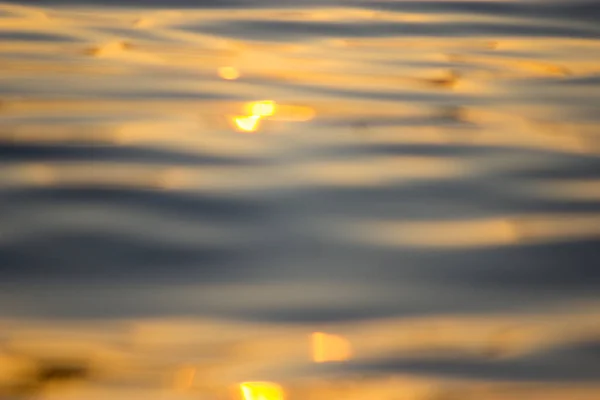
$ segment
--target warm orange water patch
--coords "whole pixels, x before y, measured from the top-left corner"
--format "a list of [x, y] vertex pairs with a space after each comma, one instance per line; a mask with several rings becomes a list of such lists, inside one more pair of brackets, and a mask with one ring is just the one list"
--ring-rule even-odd
[[311, 336], [313, 353], [312, 357], [314, 362], [319, 363], [338, 361], [345, 361], [350, 359], [352, 353], [350, 344], [348, 340], [341, 336], [319, 332], [315, 332]]

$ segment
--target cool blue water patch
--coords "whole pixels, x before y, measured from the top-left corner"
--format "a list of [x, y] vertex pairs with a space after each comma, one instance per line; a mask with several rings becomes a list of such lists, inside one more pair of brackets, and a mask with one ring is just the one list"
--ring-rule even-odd
[[[71, 161], [117, 162], [153, 164], [160, 165], [217, 166], [253, 166], [267, 164], [259, 159], [218, 155], [194, 152], [186, 152], [155, 148], [130, 146], [112, 146], [81, 142], [77, 143], [49, 144], [16, 143], [12, 144], [0, 143], [0, 166], [9, 166], [6, 164], [31, 161], [36, 162]], [[81, 126], [83, 140], [85, 138], [85, 126]]]
[[123, 28], [107, 27], [97, 27], [95, 30], [102, 33], [112, 34], [120, 38], [126, 40], [131, 39], [141, 41], [145, 41], [153, 43], [153, 45], [164, 44], [170, 44], [179, 43], [178, 40], [163, 36], [159, 33], [155, 33], [150, 29]]
[[[488, 360], [464, 357], [442, 358], [400, 358], [375, 362], [350, 362], [345, 365], [328, 367], [331, 371], [359, 372], [367, 374], [374, 373], [397, 373], [420, 374], [460, 378], [494, 380], [498, 381], [555, 382], [596, 382], [600, 377], [600, 341], [585, 341], [577, 344], [569, 344], [510, 360]], [[327, 371], [326, 365], [322, 370]]]
[[461, 0], [437, 1], [433, 0], [423, 1], [405, 0], [399, 1], [367, 1], [363, 0], [353, 4], [369, 9], [385, 11], [417, 13], [456, 13], [497, 17], [544, 19], [556, 19], [571, 23], [575, 20], [597, 21], [600, 16], [600, 3], [593, 0], [538, 1], [534, 2], [467, 1]]
[[[240, 9], [286, 7], [297, 7], [299, 4], [297, 0], [171, 0], [167, 1], [163, 0], [144, 0], [143, 2], [138, 0], [86, 0], [85, 6], [112, 6], [155, 8], [173, 8], [208, 9]], [[48, 6], [80, 6], [83, 4], [78, 0], [31, 0], [27, 3]], [[338, 0], [304, 0], [301, 4], [302, 7], [315, 6], [341, 5], [342, 3]]]
[[206, 33], [235, 38], [256, 39], [274, 41], [296, 41], [306, 39], [327, 37], [332, 38], [379, 38], [402, 37], [484, 37], [567, 37], [589, 39], [600, 38], [600, 28], [588, 27], [571, 27], [547, 23], [525, 24], [519, 24], [508, 22], [476, 22], [472, 21], [450, 22], [423, 22], [419, 23], [409, 22], [384, 22], [376, 23], [338, 22], [291, 21], [255, 20], [241, 20], [232, 25], [230, 21], [185, 25], [179, 27], [183, 30]]
[[42, 42], [54, 42], [59, 43], [78, 42], [83, 41], [75, 37], [64, 35], [48, 33], [34, 32], [14, 31], [10, 31], [0, 30], [0, 40], [15, 41]]

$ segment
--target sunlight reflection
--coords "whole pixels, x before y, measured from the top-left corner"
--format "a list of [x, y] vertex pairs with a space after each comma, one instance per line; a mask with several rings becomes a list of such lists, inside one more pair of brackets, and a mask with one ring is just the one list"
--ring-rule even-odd
[[248, 114], [255, 116], [265, 117], [274, 115], [276, 107], [275, 101], [267, 100], [265, 101], [261, 101], [249, 103], [246, 106], [246, 110]]
[[234, 80], [238, 79], [241, 75], [239, 71], [235, 68], [230, 66], [226, 66], [224, 67], [220, 67], [218, 70], [218, 74], [222, 79], [227, 80]]
[[268, 101], [260, 101], [247, 103], [245, 106], [245, 110], [248, 115], [246, 116], [241, 116], [233, 117], [233, 122], [237, 130], [243, 132], [254, 132], [258, 129], [260, 120], [262, 118], [272, 116], [275, 112], [275, 101], [266, 100]]
[[514, 400], [600, 400], [600, 299], [597, 295], [600, 227], [600, 118], [600, 24], [593, 24], [600, 0], [546, 1], [509, 0], [429, 1], [128, 1], [0, 1], [0, 399], [257, 400]]
[[260, 116], [256, 115], [252, 115], [250, 116], [244, 116], [234, 117], [233, 120], [237, 130], [244, 132], [255, 132], [258, 128], [260, 120]]
[[259, 122], [263, 118], [276, 121], [295, 122], [304, 122], [312, 120], [316, 114], [314, 109], [308, 106], [286, 105], [280, 105], [271, 100], [265, 100], [261, 101], [249, 102], [244, 105], [244, 110], [245, 116], [240, 116], [232, 117], [233, 123], [237, 130], [245, 132], [253, 132], [257, 130]]
[[278, 385], [273, 383], [265, 382], [248, 382], [240, 384], [240, 385], [244, 400], [284, 400], [284, 393], [282, 388]]
[[323, 333], [321, 332], [316, 332], [312, 334], [313, 360], [314, 362], [319, 363], [341, 361], [345, 361], [351, 358], [351, 346], [347, 339], [337, 335]]

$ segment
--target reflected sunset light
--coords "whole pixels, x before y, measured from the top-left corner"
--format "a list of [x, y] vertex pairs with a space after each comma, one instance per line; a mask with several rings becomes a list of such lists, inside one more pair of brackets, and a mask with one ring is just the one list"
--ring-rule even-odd
[[314, 362], [318, 363], [346, 361], [351, 358], [351, 352], [352, 354], [351, 346], [348, 340], [338, 335], [329, 334], [320, 332], [316, 332], [312, 334], [312, 358]]
[[178, 0], [0, 0], [0, 399], [114, 400], [600, 400], [600, 52], [600, 0], [380, 0], [376, 1]]
[[233, 117], [233, 121], [237, 130], [243, 132], [254, 132], [258, 129], [260, 120], [260, 116], [253, 115], [249, 116], [243, 116]]
[[222, 79], [227, 80], [237, 80], [241, 75], [239, 71], [234, 67], [229, 66], [225, 66], [218, 69], [218, 74]]
[[311, 120], [315, 117], [316, 111], [312, 108], [307, 106], [287, 105], [281, 105], [271, 100], [265, 100], [246, 103], [243, 108], [246, 116], [237, 116], [232, 118], [236, 130], [244, 132], [254, 132], [258, 130], [260, 120], [265, 119], [288, 122], [306, 122]]
[[264, 101], [260, 101], [248, 103], [245, 108], [248, 113], [249, 114], [254, 116], [267, 117], [274, 115], [276, 110], [276, 102], [269, 100]]
[[240, 386], [244, 400], [284, 400], [284, 392], [282, 388], [278, 385], [274, 383], [266, 382], [247, 382], [240, 384]]
[[306, 122], [311, 120], [315, 117], [316, 111], [312, 108], [307, 106], [285, 105], [277, 105], [277, 113], [274, 117], [274, 119], [282, 121], [295, 122]]

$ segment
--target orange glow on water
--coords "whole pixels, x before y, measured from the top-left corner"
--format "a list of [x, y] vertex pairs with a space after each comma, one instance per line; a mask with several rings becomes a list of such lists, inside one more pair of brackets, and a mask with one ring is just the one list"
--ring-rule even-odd
[[303, 122], [312, 120], [316, 114], [314, 109], [310, 107], [305, 106], [283, 105], [277, 107], [277, 114], [276, 119], [278, 120], [294, 122]]
[[313, 119], [315, 115], [315, 111], [314, 109], [310, 107], [300, 106], [294, 106], [290, 107], [290, 113], [293, 118], [298, 121], [308, 121]]
[[240, 384], [241, 391], [244, 400], [284, 400], [284, 392], [282, 388], [278, 385], [274, 383], [266, 382], [248, 382]]
[[312, 333], [312, 355], [313, 361], [319, 363], [341, 361], [345, 361], [351, 358], [351, 346], [348, 340], [340, 336], [336, 335], [319, 332]]
[[222, 79], [227, 80], [234, 80], [238, 79], [241, 75], [239, 71], [234, 67], [228, 66], [224, 66], [226, 67], [220, 67], [218, 70], [218, 74]]

